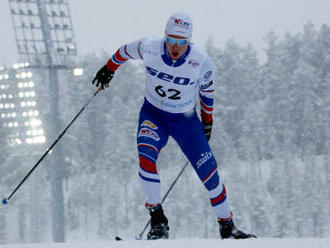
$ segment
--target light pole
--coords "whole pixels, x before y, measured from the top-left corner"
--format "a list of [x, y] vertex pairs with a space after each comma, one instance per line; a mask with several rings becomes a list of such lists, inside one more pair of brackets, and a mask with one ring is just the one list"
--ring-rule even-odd
[[[1, 136], [0, 143], [1, 175], [9, 175], [6, 180], [10, 180], [10, 175], [16, 170], [15, 176], [18, 177], [19, 171], [23, 171], [24, 168], [32, 163], [34, 156], [38, 156], [42, 147], [46, 141], [42, 121], [40, 118], [40, 106], [35, 88], [36, 82], [38, 81], [36, 76], [31, 70], [28, 63], [18, 63], [13, 65], [13, 68], [0, 68], [0, 130]], [[31, 201], [29, 205], [31, 210], [29, 215], [30, 219], [29, 224], [31, 233], [29, 242], [35, 242], [39, 241], [39, 233], [40, 219], [38, 215], [40, 211], [40, 205], [39, 201]], [[25, 216], [24, 204], [19, 204], [19, 213], [20, 237], [24, 239], [26, 231], [24, 222]], [[35, 195], [36, 191], [33, 187], [40, 181], [39, 177], [35, 177], [30, 183]]]
[[[8, 0], [10, 8], [12, 22], [14, 26], [17, 49], [23, 60], [29, 63], [31, 68], [48, 70], [49, 79], [50, 105], [49, 125], [46, 136], [54, 138], [60, 130], [60, 124], [58, 71], [62, 69], [73, 69], [71, 60], [76, 56], [76, 46], [68, 0]], [[61, 153], [61, 146], [58, 146], [50, 161], [49, 169], [51, 181], [51, 192], [52, 200], [51, 204], [52, 210], [52, 220], [53, 240], [56, 242], [65, 242], [65, 236], [64, 200], [63, 191], [63, 181], [64, 173], [63, 166], [65, 162]]]

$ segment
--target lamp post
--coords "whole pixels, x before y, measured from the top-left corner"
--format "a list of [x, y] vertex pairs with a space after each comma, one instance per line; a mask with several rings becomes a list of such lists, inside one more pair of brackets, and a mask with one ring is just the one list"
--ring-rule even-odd
[[[15, 63], [12, 68], [0, 68], [0, 131], [1, 135], [0, 144], [1, 172], [1, 176], [8, 175], [5, 180], [10, 180], [11, 171], [16, 171], [15, 175], [18, 177], [19, 171], [23, 172], [23, 168], [30, 166], [34, 157], [39, 155], [40, 147], [41, 149], [46, 141], [42, 121], [40, 118], [40, 106], [35, 88], [37, 80], [36, 74], [31, 71], [28, 63]], [[40, 201], [31, 201], [29, 205], [30, 210], [29, 218], [30, 242], [36, 242], [40, 241], [40, 216], [37, 214], [40, 213]], [[24, 237], [26, 232], [24, 204], [19, 204], [19, 216], [18, 218], [21, 242], [26, 241]], [[40, 181], [39, 177], [35, 177], [30, 183], [33, 194], [37, 194], [36, 187]]]
[[[48, 78], [50, 97], [49, 125], [46, 136], [54, 138], [60, 130], [59, 91], [58, 76], [58, 71], [62, 69], [73, 69], [71, 61], [76, 55], [76, 46], [68, 0], [8, 0], [15, 36], [17, 48], [20, 55], [23, 60], [30, 64], [29, 67], [48, 71]], [[61, 153], [61, 146], [58, 146], [50, 161], [49, 169], [51, 182], [51, 192], [52, 200], [51, 204], [52, 210], [52, 220], [53, 240], [56, 242], [65, 242], [65, 236], [64, 200], [63, 191], [63, 181], [64, 173], [63, 166], [65, 162]]]

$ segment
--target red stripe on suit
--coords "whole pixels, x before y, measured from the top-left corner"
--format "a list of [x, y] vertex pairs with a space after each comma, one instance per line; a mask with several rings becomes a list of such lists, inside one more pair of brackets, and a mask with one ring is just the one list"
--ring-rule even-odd
[[213, 205], [223, 200], [226, 195], [226, 189], [224, 185], [223, 186], [223, 190], [222, 192], [218, 197], [211, 199], [211, 204]]
[[106, 65], [109, 70], [113, 72], [115, 72], [118, 68], [120, 65], [114, 63], [111, 58], [110, 58]]
[[153, 162], [141, 156], [139, 156], [140, 166], [142, 169], [148, 172], [156, 174], [157, 173], [156, 164]]
[[206, 110], [211, 112], [212, 110], [213, 112], [213, 107], [210, 107], [206, 105], [201, 101], [200, 102], [201, 106]]
[[201, 109], [201, 115], [203, 124], [204, 123], [209, 123], [213, 121], [213, 118], [212, 113], [207, 113]]
[[124, 58], [123, 58], [120, 53], [120, 49], [118, 49], [115, 54], [115, 56], [118, 61], [125, 62], [128, 60]]

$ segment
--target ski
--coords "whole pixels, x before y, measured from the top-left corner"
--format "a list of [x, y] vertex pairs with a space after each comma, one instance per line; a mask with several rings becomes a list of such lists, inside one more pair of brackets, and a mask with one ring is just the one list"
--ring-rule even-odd
[[[117, 236], [115, 238], [116, 241], [123, 241], [123, 239], [121, 237]], [[135, 240], [143, 240], [143, 238], [139, 236], [137, 236], [136, 235]]]

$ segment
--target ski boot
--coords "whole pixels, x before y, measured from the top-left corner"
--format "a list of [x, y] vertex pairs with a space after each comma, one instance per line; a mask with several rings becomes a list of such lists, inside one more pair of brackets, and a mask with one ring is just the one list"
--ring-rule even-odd
[[232, 219], [227, 221], [221, 222], [223, 221], [218, 221], [220, 228], [219, 227], [221, 239], [244, 239], [253, 238], [257, 238], [256, 236], [252, 234], [248, 234], [241, 231], [236, 228]]
[[150, 240], [164, 239], [168, 239], [169, 237], [169, 230], [168, 221], [164, 213], [161, 205], [157, 205], [148, 209], [151, 217], [151, 226], [150, 230], [147, 235], [147, 239]]

